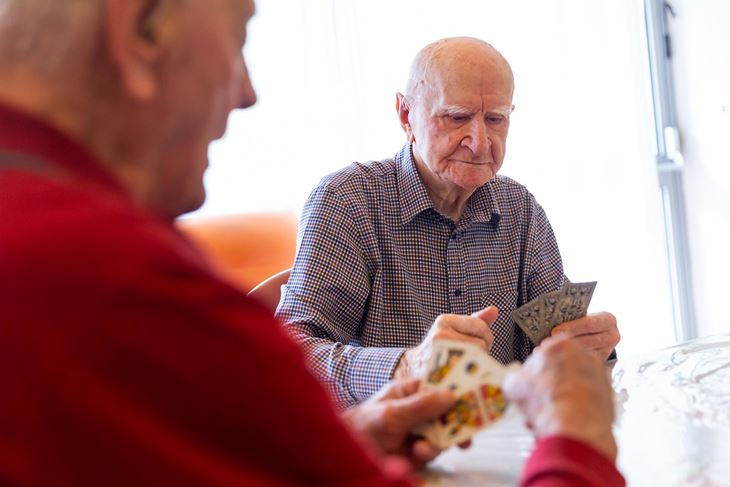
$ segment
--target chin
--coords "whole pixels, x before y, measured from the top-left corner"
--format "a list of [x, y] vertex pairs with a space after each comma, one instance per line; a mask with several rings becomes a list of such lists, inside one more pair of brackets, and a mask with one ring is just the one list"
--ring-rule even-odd
[[457, 184], [462, 188], [467, 189], [474, 190], [482, 186], [494, 178], [495, 174], [492, 170], [487, 173], [485, 173], [470, 175], [466, 175], [458, 180]]
[[198, 195], [188, 198], [182, 206], [182, 211], [178, 214], [189, 213], [198, 210], [204, 204], [206, 197], [204, 189], [201, 189]]
[[205, 200], [205, 190], [201, 187], [200, 191], [179, 194], [177, 198], [171, 198], [166, 202], [164, 202], [161, 209], [165, 216], [173, 219], [185, 214], [198, 210], [203, 204]]

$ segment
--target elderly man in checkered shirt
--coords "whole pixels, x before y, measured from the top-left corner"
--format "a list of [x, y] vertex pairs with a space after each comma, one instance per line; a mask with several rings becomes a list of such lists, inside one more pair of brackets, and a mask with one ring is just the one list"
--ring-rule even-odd
[[[397, 94], [396, 109], [408, 143], [391, 159], [354, 164], [323, 179], [308, 199], [302, 215], [297, 256], [277, 314], [308, 352], [311, 366], [344, 407], [367, 399], [393, 377], [421, 375], [435, 339], [446, 338], [478, 343], [502, 363], [526, 359], [534, 347], [527, 337], [511, 320], [510, 312], [538, 295], [559, 289], [567, 280], [554, 234], [542, 208], [524, 186], [497, 173], [504, 159], [512, 106], [513, 76], [509, 64], [493, 46], [475, 38], [449, 38], [427, 45], [413, 61], [405, 95]], [[552, 333], [568, 335], [605, 360], [611, 354], [620, 338], [614, 316], [603, 311], [557, 326]], [[459, 322], [436, 318], [443, 314], [477, 314], [483, 319], [473, 321], [471, 326], [452, 326]]]

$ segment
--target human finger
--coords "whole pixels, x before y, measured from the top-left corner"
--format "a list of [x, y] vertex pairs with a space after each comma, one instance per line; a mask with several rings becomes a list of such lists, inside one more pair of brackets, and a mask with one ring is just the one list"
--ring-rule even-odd
[[418, 467], [426, 464], [436, 458], [440, 454], [442, 450], [425, 439], [416, 439], [411, 448], [411, 462]]
[[494, 306], [489, 306], [485, 308], [472, 314], [471, 316], [480, 319], [486, 323], [486, 324], [491, 326], [496, 320], [499, 314], [498, 309]]
[[401, 378], [392, 380], [388, 383], [378, 392], [377, 396], [379, 400], [386, 399], [395, 399], [409, 396], [419, 391], [421, 380], [415, 377], [408, 377], [406, 378]]
[[490, 326], [481, 319], [473, 316], [455, 315], [442, 315], [437, 318], [435, 324], [437, 327], [437, 333], [446, 334], [450, 334], [450, 330], [459, 334], [469, 337], [473, 337], [483, 340], [487, 345], [491, 344], [491, 331]]
[[461, 341], [471, 343], [487, 351], [488, 351], [491, 345], [491, 331], [485, 329], [483, 336], [476, 336], [462, 333], [456, 329], [445, 326], [440, 329], [435, 331], [432, 335], [432, 342], [439, 340], [446, 340]]
[[590, 314], [578, 319], [563, 323], [555, 327], [552, 331], [552, 335], [562, 334], [566, 334], [570, 336], [577, 336], [585, 334], [598, 333], [617, 329], [615, 316], [607, 312], [600, 312], [598, 313]]
[[506, 399], [515, 402], [519, 402], [529, 395], [531, 387], [530, 382], [527, 376], [529, 374], [524, 370], [523, 370], [509, 372], [503, 380], [501, 387]]
[[422, 391], [400, 399], [394, 400], [391, 406], [397, 414], [398, 420], [406, 431], [410, 431], [416, 426], [422, 423], [437, 417], [445, 412], [454, 404], [455, 400], [454, 394], [449, 390], [430, 390]]
[[592, 334], [586, 334], [577, 336], [572, 338], [583, 348], [590, 351], [604, 349], [613, 347], [612, 338], [608, 333], [596, 333]]

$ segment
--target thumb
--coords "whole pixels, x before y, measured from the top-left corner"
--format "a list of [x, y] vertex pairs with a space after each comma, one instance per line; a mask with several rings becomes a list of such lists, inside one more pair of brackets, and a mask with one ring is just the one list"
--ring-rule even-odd
[[407, 397], [419, 391], [421, 383], [421, 379], [416, 377], [409, 377], [407, 378], [395, 379], [390, 382], [381, 390], [379, 399], [395, 399]]
[[433, 390], [423, 391], [395, 401], [393, 405], [397, 407], [401, 421], [406, 430], [409, 431], [418, 425], [439, 416], [445, 412], [454, 404], [455, 400], [454, 394], [448, 389]]
[[486, 323], [491, 326], [497, 318], [499, 314], [499, 310], [494, 306], [489, 306], [485, 308], [472, 314], [471, 316], [475, 317], [480, 319]]
[[523, 376], [523, 371], [514, 371], [508, 372], [502, 382], [501, 387], [506, 398], [511, 401], [517, 401], [523, 398], [528, 393], [527, 388], [528, 390], [527, 382]]

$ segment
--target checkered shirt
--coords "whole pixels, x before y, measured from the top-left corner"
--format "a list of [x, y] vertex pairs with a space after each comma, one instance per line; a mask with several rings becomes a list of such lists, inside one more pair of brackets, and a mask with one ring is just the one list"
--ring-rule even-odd
[[421, 343], [439, 313], [470, 314], [492, 304], [501, 312], [492, 328], [495, 339], [490, 353], [500, 362], [523, 361], [532, 352], [532, 344], [510, 317], [510, 312], [540, 294], [559, 289], [565, 280], [560, 253], [551, 227], [544, 212], [525, 187], [500, 174], [472, 193], [458, 224], [436, 211], [415, 166], [409, 144], [392, 159], [354, 164], [324, 178], [308, 198], [300, 222], [297, 253], [288, 285], [282, 287], [283, 296], [276, 314], [307, 352], [311, 368], [321, 379], [342, 408], [367, 399], [389, 381], [405, 349]]

